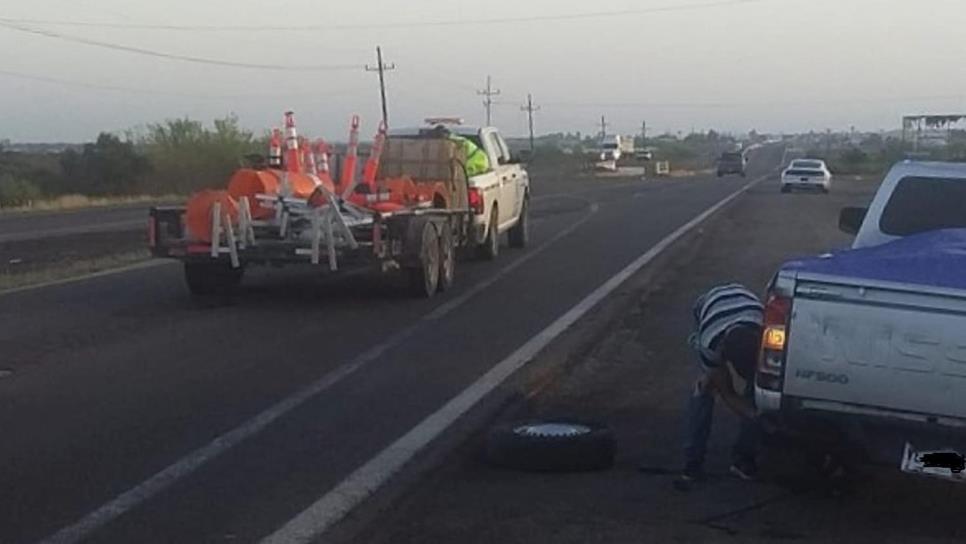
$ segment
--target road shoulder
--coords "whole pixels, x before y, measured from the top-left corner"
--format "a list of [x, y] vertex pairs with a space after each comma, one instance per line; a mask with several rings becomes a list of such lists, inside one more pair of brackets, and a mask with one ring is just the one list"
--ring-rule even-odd
[[[639, 273], [596, 314], [567, 333], [507, 388], [506, 403], [490, 410], [498, 415], [486, 423], [540, 416], [578, 415], [607, 422], [616, 432], [619, 447], [616, 467], [608, 472], [561, 475], [519, 473], [488, 468], [481, 457], [483, 430], [463, 430], [469, 436], [450, 453], [436, 453], [443, 461], [435, 470], [427, 459], [417, 483], [397, 488], [392, 499], [383, 498], [348, 520], [331, 535], [335, 541], [376, 542], [518, 542], [715, 541], [726, 535], [746, 542], [849, 535], [857, 541], [884, 539], [948, 539], [940, 527], [955, 527], [955, 523], [926, 524], [916, 512], [917, 504], [935, 490], [886, 475], [869, 483], [867, 492], [886, 492], [894, 486], [911, 487], [908, 497], [888, 505], [864, 495], [831, 501], [808, 483], [808, 473], [772, 467], [767, 483], [747, 484], [726, 477], [729, 444], [735, 419], [720, 408], [708, 460], [712, 478], [707, 486], [688, 493], [675, 492], [671, 486], [679, 461], [681, 415], [689, 384], [696, 374], [684, 341], [690, 326], [689, 305], [702, 290], [721, 281], [741, 281], [760, 292], [778, 265], [789, 258], [847, 245], [848, 239], [834, 228], [839, 207], [864, 202], [875, 188], [868, 184], [844, 182], [831, 196], [806, 194], [780, 195], [774, 182], [756, 188], [680, 242], [660, 260]], [[956, 515], [953, 508], [931, 509], [929, 519]], [[877, 515], [893, 521], [873, 523]], [[862, 519], [863, 523], [849, 524], [847, 519]], [[638, 473], [641, 463], [650, 470]]]

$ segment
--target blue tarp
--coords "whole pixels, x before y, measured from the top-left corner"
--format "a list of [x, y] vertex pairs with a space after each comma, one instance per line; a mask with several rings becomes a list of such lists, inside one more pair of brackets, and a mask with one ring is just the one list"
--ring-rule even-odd
[[787, 262], [783, 267], [783, 271], [792, 271], [823, 274], [855, 278], [959, 289], [966, 289], [966, 229], [948, 229], [923, 233], [906, 237], [876, 247], [840, 251], [825, 255]]

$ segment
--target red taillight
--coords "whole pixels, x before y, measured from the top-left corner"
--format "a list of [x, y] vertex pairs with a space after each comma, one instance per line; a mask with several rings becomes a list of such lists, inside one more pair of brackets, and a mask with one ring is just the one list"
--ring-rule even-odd
[[482, 195], [479, 189], [474, 187], [469, 189], [468, 196], [468, 201], [470, 209], [474, 212], [475, 215], [484, 215], [484, 204]]
[[770, 389], [778, 388], [777, 380], [767, 378], [781, 377], [787, 343], [787, 333], [791, 307], [791, 299], [775, 294], [770, 292], [764, 310], [764, 322], [761, 352], [758, 369], [760, 374], [765, 376], [760, 376], [759, 385], [774, 385]]

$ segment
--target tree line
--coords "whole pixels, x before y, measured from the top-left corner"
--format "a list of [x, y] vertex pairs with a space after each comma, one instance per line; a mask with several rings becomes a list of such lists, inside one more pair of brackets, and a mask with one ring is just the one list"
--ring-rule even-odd
[[0, 151], [0, 207], [24, 206], [38, 200], [68, 194], [80, 194], [90, 196], [114, 196], [184, 194], [201, 188], [223, 186], [228, 176], [244, 162], [247, 155], [264, 152], [268, 139], [241, 128], [236, 116], [215, 119], [210, 126], [189, 118], [168, 120], [130, 130], [122, 135], [103, 132], [93, 142], [49, 156]]

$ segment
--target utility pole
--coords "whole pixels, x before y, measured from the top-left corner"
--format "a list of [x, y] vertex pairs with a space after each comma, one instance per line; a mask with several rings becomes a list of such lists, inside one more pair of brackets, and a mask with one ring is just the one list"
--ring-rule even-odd
[[500, 90], [492, 88], [491, 76], [488, 75], [486, 79], [486, 88], [482, 90], [478, 90], [477, 94], [485, 97], [483, 104], [484, 104], [486, 115], [486, 126], [491, 126], [491, 111], [493, 102], [492, 97], [502, 94]]
[[369, 72], [378, 72], [380, 88], [381, 98], [382, 116], [383, 124], [388, 127], [388, 112], [384, 72], [396, 69], [395, 63], [386, 64], [384, 63], [380, 45], [376, 47], [377, 57], [377, 65], [373, 67], [369, 65], [365, 65], [365, 70]]
[[642, 149], [646, 147], [647, 129], [647, 125], [646, 121], [642, 121], [641, 139], [641, 147]]
[[606, 129], [608, 124], [607, 124], [605, 116], [602, 115], [600, 120], [601, 124], [600, 139], [603, 140], [606, 136]]
[[532, 100], [532, 95], [528, 93], [526, 105], [521, 107], [521, 111], [525, 111], [528, 113], [529, 135], [529, 140], [531, 155], [534, 153], [534, 132], [533, 113], [540, 110], [540, 106], [534, 106]]

